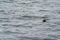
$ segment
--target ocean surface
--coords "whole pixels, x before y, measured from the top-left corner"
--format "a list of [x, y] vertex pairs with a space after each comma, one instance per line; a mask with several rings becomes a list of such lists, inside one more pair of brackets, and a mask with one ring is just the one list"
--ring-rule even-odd
[[[60, 0], [0, 0], [0, 40], [60, 40]], [[46, 20], [46, 22], [43, 22], [43, 20]]]

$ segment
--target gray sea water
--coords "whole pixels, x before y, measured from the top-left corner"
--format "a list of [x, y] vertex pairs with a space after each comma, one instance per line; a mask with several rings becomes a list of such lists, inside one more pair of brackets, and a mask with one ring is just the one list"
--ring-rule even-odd
[[[0, 40], [60, 40], [60, 0], [0, 0]], [[41, 21], [44, 20], [45, 18], [46, 22]]]

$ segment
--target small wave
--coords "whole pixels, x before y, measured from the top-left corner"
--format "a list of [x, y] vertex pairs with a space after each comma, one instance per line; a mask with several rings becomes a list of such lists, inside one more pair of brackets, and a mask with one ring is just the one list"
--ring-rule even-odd
[[50, 10], [38, 10], [41, 11], [47, 11], [48, 12]]
[[39, 16], [23, 16], [21, 17], [32, 18], [48, 18], [44, 16], [43, 17]]
[[[37, 37], [20, 37], [20, 39], [25, 40], [43, 40]], [[18, 36], [18, 38], [19, 38], [19, 37]]]
[[15, 2], [13, 1], [15, 0], [6, 0], [8, 1], [5, 0], [0, 2], [11, 3]]
[[[46, 38], [34, 37], [20, 37], [20, 39], [25, 40], [57, 40], [55, 39], [50, 38]], [[19, 37], [18, 36], [18, 38], [19, 38]]]
[[0, 18], [0, 19], [9, 20], [9, 18]]
[[55, 40], [60, 39], [60, 35], [55, 35], [49, 34], [47, 35], [51, 38], [54, 38]]
[[33, 18], [38, 18], [38, 16], [22, 16], [22, 17]]
[[32, 18], [36, 19], [47, 18], [47, 17], [35, 16], [23, 16], [21, 17], [28, 18]]
[[22, 25], [11, 25], [14, 27], [19, 27], [28, 28], [32, 28], [34, 26], [30, 26]]
[[12, 24], [2, 24], [2, 26], [12, 26]]
[[4, 10], [0, 10], [0, 12], [6, 12]]
[[33, 16], [26, 15], [19, 17], [15, 17], [16, 19], [23, 20], [37, 20], [40, 19], [38, 20], [43, 19], [48, 19], [48, 17], [46, 16]]
[[34, 19], [32, 20], [37, 19], [42, 19], [40, 17], [36, 16], [24, 16], [16, 18], [18, 19], [29, 20]]
[[2, 24], [2, 26], [7, 26], [18, 27], [28, 28], [32, 28], [33, 26], [26, 25], [22, 24], [24, 25], [17, 24], [19, 25], [7, 24]]
[[21, 34], [17, 32], [6, 31], [2, 32], [5, 34]]

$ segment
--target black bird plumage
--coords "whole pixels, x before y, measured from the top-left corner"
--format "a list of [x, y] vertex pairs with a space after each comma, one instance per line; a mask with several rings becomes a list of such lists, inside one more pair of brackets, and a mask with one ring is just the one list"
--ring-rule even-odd
[[44, 19], [43, 22], [46, 22], [46, 19]]

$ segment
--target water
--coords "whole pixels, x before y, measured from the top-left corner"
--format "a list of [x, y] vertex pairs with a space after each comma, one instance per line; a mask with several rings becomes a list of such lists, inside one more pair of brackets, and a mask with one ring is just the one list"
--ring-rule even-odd
[[[0, 40], [60, 40], [60, 0], [0, 0]], [[41, 21], [44, 20], [45, 18], [46, 22]]]

